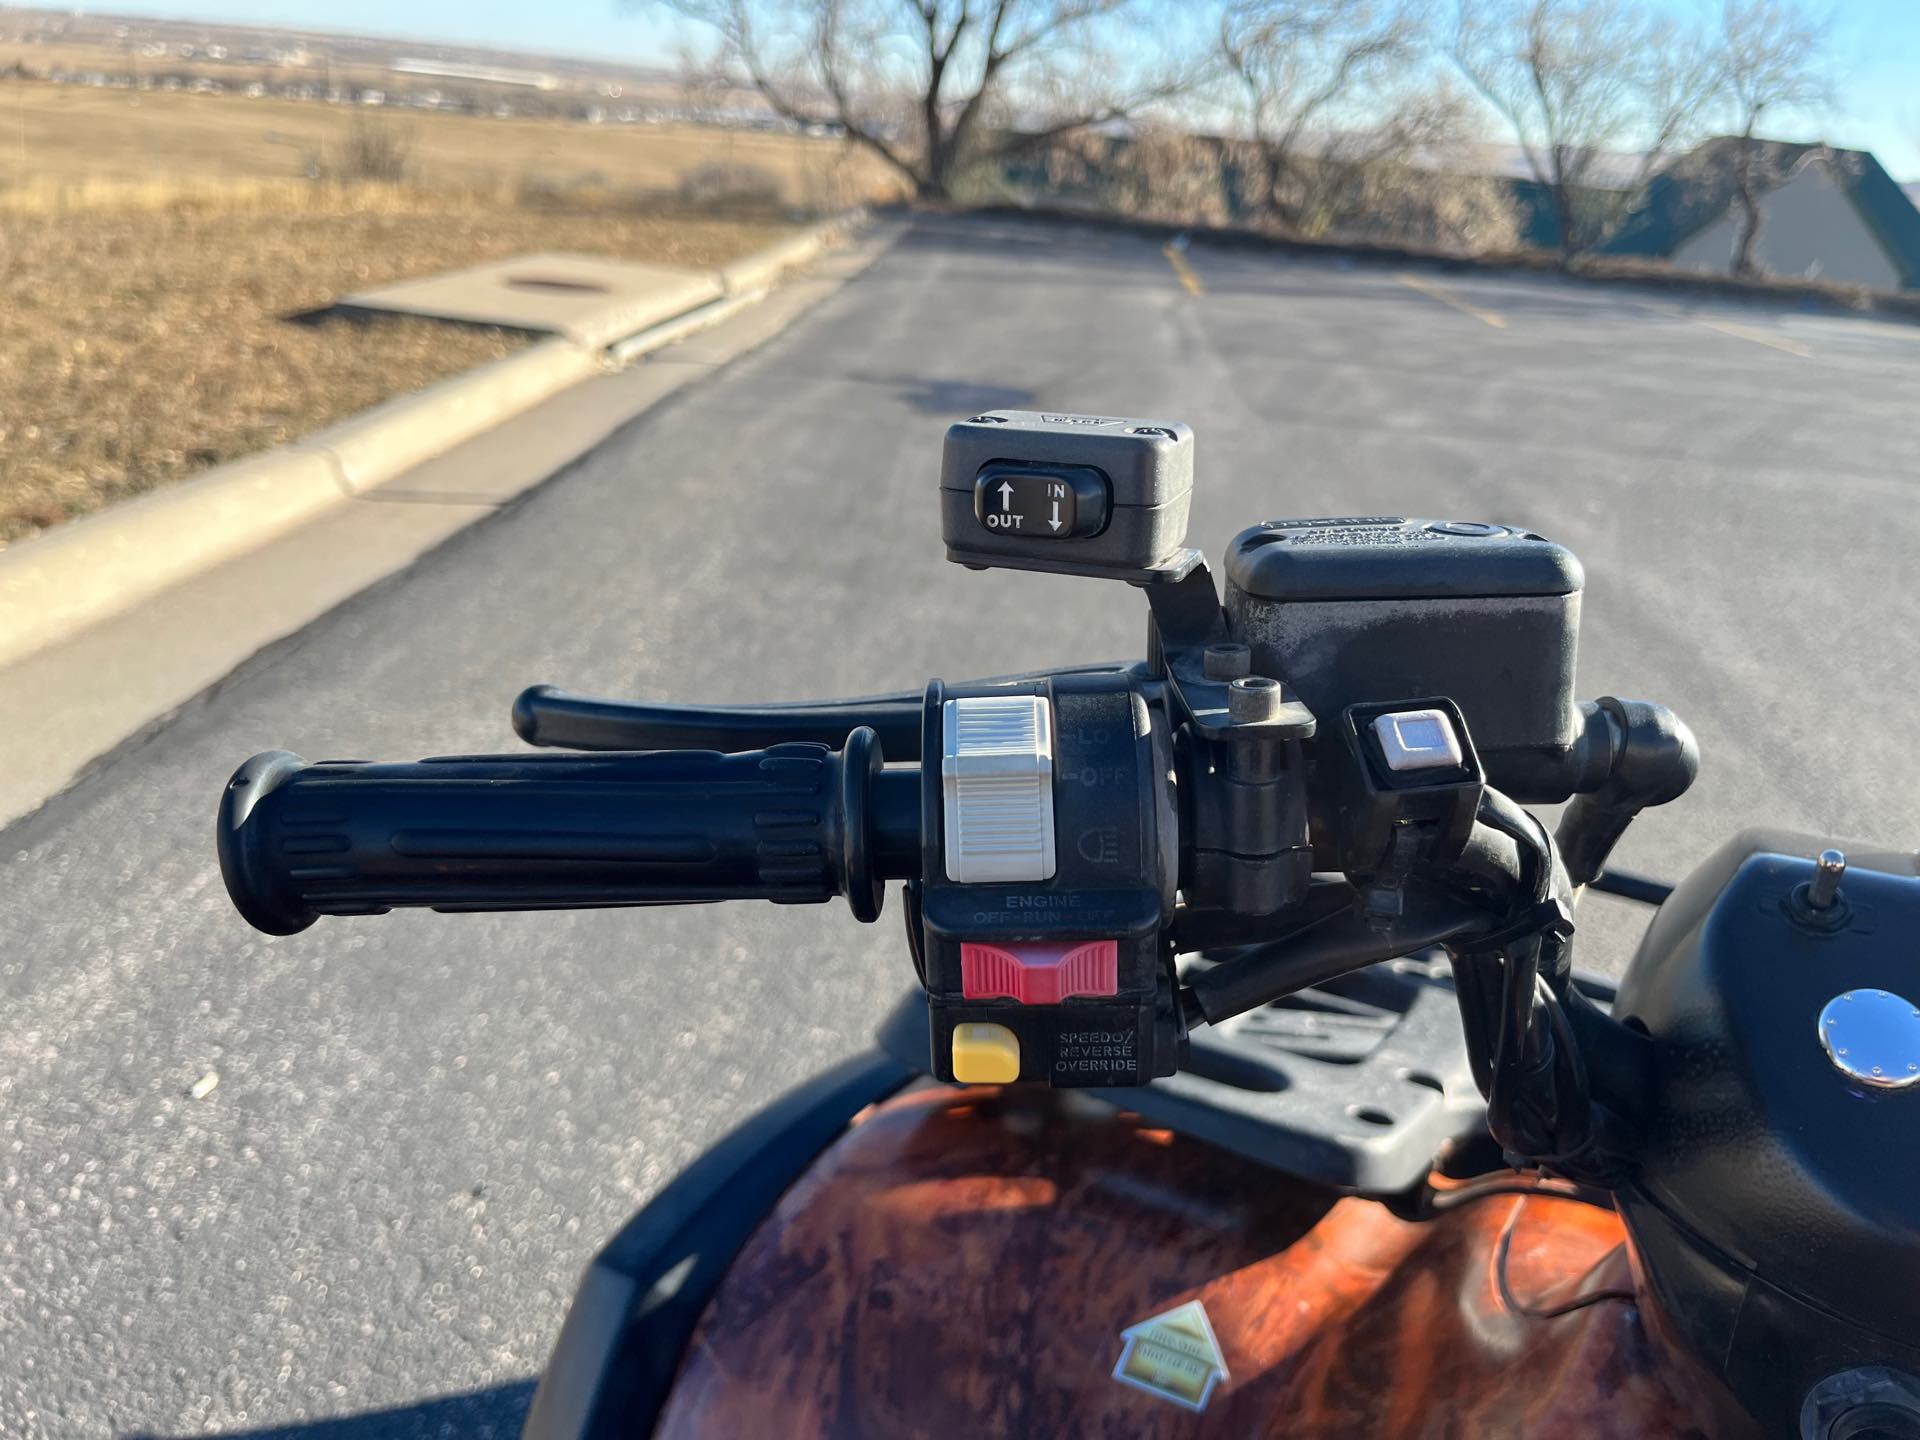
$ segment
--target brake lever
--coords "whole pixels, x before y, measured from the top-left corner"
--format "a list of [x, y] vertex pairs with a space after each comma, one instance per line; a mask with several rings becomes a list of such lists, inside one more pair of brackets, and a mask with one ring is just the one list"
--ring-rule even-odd
[[[864, 726], [875, 731], [885, 762], [914, 764], [921, 759], [921, 732], [924, 692], [904, 692], [833, 700], [747, 705], [692, 705], [578, 696], [549, 685], [535, 685], [522, 692], [511, 707], [514, 731], [529, 745], [589, 751], [706, 750], [735, 753], [793, 741], [817, 743], [838, 750], [852, 730]], [[976, 683], [986, 685], [1026, 683], [1051, 676], [1122, 671], [1133, 667], [1116, 664], [1100, 664], [993, 677]]]
[[884, 758], [898, 763], [919, 760], [922, 697], [916, 693], [816, 702], [727, 706], [698, 706], [575, 696], [552, 686], [536, 685], [522, 692], [513, 703], [512, 722], [518, 736], [530, 745], [592, 751], [711, 750], [732, 753], [800, 740], [840, 748], [851, 729], [866, 726], [878, 736]]

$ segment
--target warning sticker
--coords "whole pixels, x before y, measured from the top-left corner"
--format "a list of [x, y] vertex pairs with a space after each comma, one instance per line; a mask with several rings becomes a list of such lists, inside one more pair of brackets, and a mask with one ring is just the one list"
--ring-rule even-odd
[[1220, 1349], [1200, 1300], [1194, 1300], [1122, 1331], [1123, 1348], [1113, 1378], [1198, 1412], [1205, 1409], [1217, 1383], [1230, 1378]]

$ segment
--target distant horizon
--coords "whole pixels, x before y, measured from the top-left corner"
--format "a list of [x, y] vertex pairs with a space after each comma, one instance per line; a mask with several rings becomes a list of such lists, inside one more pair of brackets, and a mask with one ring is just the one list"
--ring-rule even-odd
[[[13, 13], [36, 13], [66, 17], [83, 15], [92, 19], [253, 28], [318, 37], [416, 44], [423, 47], [455, 46], [492, 51], [500, 56], [563, 61], [647, 65], [664, 70], [674, 70], [677, 60], [669, 45], [657, 38], [640, 47], [609, 52], [559, 46], [540, 47], [505, 38], [366, 24], [343, 24], [328, 20], [260, 16], [251, 0], [206, 0], [196, 9], [173, 9], [163, 0], [123, 0], [102, 6], [10, 4], [0, 0], [0, 17]], [[630, 22], [610, 8], [608, 20], [617, 26]], [[659, 37], [664, 27], [644, 26], [645, 32]], [[335, 8], [335, 13], [361, 8], [349, 5]]]
[[[192, 24], [246, 26], [344, 38], [472, 47], [510, 56], [579, 63], [592, 61], [673, 71], [682, 47], [698, 44], [712, 32], [650, 0], [554, 0], [539, 12], [436, 0], [191, 0], [184, 7], [171, 0], [119, 0], [105, 5], [0, 5], [0, 14], [35, 13]], [[1907, 7], [1903, 0], [1874, 0], [1850, 8], [1844, 26], [1836, 25], [1833, 48], [1837, 87], [1851, 103], [1809, 113], [1786, 112], [1763, 130], [1768, 139], [1830, 142], [1838, 148], [1869, 151], [1905, 187], [1920, 186], [1920, 96], [1905, 77], [1920, 65], [1920, 6]], [[1486, 143], [1506, 146], [1513, 141], [1490, 116]], [[1659, 0], [1669, 10], [1691, 9], [1683, 0]], [[261, 14], [263, 6], [283, 13]]]

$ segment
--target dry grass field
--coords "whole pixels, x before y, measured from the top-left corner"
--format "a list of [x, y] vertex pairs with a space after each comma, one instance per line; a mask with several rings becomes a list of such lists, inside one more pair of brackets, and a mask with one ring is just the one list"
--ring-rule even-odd
[[497, 192], [527, 189], [675, 191], [690, 173], [704, 166], [728, 166], [740, 179], [777, 184], [789, 204], [824, 210], [893, 190], [878, 162], [835, 141], [684, 126], [615, 126], [523, 118], [501, 119], [436, 112], [392, 111], [244, 96], [122, 91], [0, 79], [0, 197], [25, 190], [46, 198], [111, 182], [133, 185], [307, 178], [310, 161], [325, 165], [344, 143], [355, 120], [375, 115], [410, 142], [410, 179], [427, 188]]
[[708, 266], [784, 234], [793, 210], [825, 209], [882, 192], [883, 177], [831, 143], [660, 127], [626, 129], [429, 114], [376, 123], [404, 141], [406, 172], [399, 182], [308, 180], [309, 159], [339, 170], [355, 115], [336, 107], [214, 96], [119, 92], [0, 80], [0, 497], [0, 544], [211, 466], [297, 437], [370, 405], [508, 352], [522, 337], [415, 320], [298, 324], [290, 318], [364, 285], [545, 249]]

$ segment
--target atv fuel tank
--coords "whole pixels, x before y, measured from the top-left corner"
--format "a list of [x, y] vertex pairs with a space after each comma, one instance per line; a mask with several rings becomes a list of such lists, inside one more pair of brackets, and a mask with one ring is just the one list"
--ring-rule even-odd
[[[1579, 1435], [1594, 1440], [1746, 1436], [1746, 1426], [1714, 1416], [1710, 1393], [1643, 1330], [1638, 1310], [1615, 1295], [1553, 1320], [1512, 1308], [1491, 1281], [1493, 1254], [1507, 1236], [1506, 1286], [1527, 1312], [1630, 1285], [1621, 1227], [1611, 1212], [1561, 1198], [1494, 1196], [1432, 1221], [1404, 1221], [1376, 1202], [1332, 1194], [1067, 1092], [939, 1089], [914, 1091], [872, 1109], [796, 1183], [735, 1261], [693, 1336], [655, 1432], [658, 1437], [1068, 1437], [1315, 1436], [1317, 1440]], [[1186, 1331], [1190, 1365], [1218, 1369], [1173, 1398], [1117, 1375], [1144, 1325], [1197, 1302], [1206, 1318]]]
[[[1920, 1054], [1911, 1037], [1920, 1020], [1920, 858], [1786, 833], [1752, 830], [1715, 853], [1664, 902], [1621, 984], [1612, 1014], [1649, 1040], [1639, 1173], [1619, 1198], [1669, 1324], [1695, 1352], [1713, 1364], [1773, 1434], [1802, 1434], [1801, 1417], [1821, 1383], [1864, 1367], [1899, 1371], [1920, 1393], [1920, 1181]], [[1920, 1404], [1907, 1415], [1888, 1435], [1920, 1436]]]

